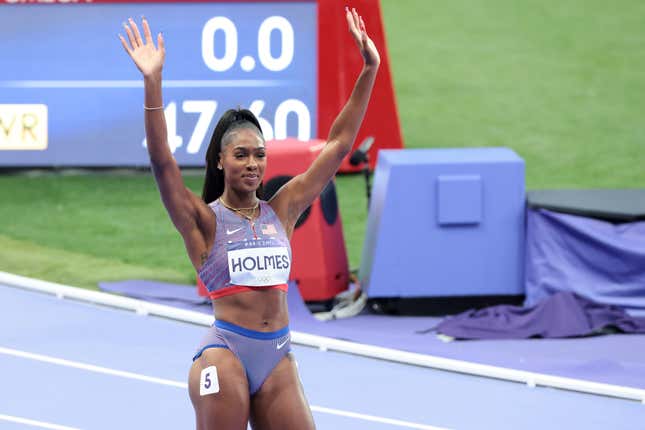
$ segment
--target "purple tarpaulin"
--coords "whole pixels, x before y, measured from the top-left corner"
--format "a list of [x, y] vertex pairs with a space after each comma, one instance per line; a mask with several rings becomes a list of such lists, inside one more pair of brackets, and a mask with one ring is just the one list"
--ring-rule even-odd
[[196, 288], [185, 285], [174, 284], [159, 281], [141, 280], [127, 280], [129, 281], [107, 282], [99, 282], [99, 288], [103, 291], [120, 294], [137, 299], [170, 306], [197, 311], [212, 313], [210, 299], [198, 295]]
[[645, 316], [645, 222], [639, 222], [616, 224], [580, 216], [562, 214], [542, 209], [527, 211], [526, 272], [526, 304], [531, 306], [559, 291], [569, 291], [588, 298], [598, 303], [621, 306], [634, 316]]
[[530, 307], [499, 305], [477, 310], [470, 310], [457, 315], [445, 318], [437, 327], [437, 332], [459, 339], [512, 339], [538, 337], [549, 338], [558, 338], [584, 336], [601, 333], [607, 329], [616, 329], [624, 333], [645, 333], [645, 318], [630, 317], [624, 310], [616, 306], [599, 304], [570, 292], [559, 292]]

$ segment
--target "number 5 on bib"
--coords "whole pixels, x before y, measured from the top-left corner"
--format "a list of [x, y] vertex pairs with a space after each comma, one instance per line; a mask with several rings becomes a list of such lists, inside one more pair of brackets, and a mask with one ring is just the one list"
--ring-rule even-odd
[[201, 373], [200, 380], [200, 395], [203, 396], [211, 394], [219, 393], [219, 384], [216, 366], [210, 366], [203, 369]]

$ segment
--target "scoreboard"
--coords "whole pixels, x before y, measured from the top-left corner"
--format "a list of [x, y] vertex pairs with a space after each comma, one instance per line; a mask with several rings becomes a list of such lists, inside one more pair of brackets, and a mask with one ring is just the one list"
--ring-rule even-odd
[[[166, 45], [166, 59], [163, 71], [163, 93], [170, 148], [181, 166], [202, 166], [210, 135], [221, 114], [229, 108], [247, 107], [257, 115], [267, 140], [293, 137], [304, 141], [325, 136], [333, 118], [351, 92], [351, 84], [360, 69], [353, 65], [352, 75], [320, 76], [331, 63], [343, 67], [342, 58], [326, 59], [324, 53], [345, 52], [332, 47], [324, 48], [326, 41], [345, 26], [342, 1], [204, 1], [186, 2], [154, 1], [3, 0], [0, 10], [0, 166], [142, 166], [148, 164], [143, 119], [143, 82], [139, 72], [123, 49], [117, 35], [125, 34], [121, 23], [131, 16], [139, 23], [142, 14], [149, 20], [154, 35], [162, 31]], [[334, 3], [335, 26], [330, 26], [327, 34], [321, 34], [320, 12]], [[387, 147], [401, 147], [400, 140], [382, 142]]]

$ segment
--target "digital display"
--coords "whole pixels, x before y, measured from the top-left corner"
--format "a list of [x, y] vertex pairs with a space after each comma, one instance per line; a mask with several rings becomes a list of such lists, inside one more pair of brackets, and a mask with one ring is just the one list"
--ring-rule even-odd
[[312, 1], [299, 2], [163, 3], [103, 3], [64, 5], [0, 4], [0, 49], [3, 54], [0, 70], [0, 166], [139, 166], [148, 164], [143, 119], [143, 83], [140, 73], [122, 47], [117, 34], [125, 34], [121, 23], [131, 16], [139, 22], [143, 14], [150, 23], [153, 33], [163, 32], [166, 48], [166, 59], [163, 71], [165, 112], [170, 146], [179, 164], [185, 166], [202, 166], [212, 130], [222, 113], [229, 108], [246, 107], [259, 116], [266, 139], [293, 137], [303, 140], [317, 137], [317, 3]]

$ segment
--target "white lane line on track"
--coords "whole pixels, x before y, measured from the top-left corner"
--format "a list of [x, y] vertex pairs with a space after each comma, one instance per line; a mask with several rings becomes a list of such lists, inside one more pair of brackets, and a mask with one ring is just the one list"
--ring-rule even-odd
[[[65, 359], [8, 348], [0, 347], [0, 354], [2, 354], [73, 368], [120, 377], [148, 382], [185, 389], [188, 389], [187, 383], [143, 375], [136, 373], [118, 370], [69, 360]], [[406, 421], [352, 412], [312, 405], [309, 405], [312, 411], [317, 412], [369, 421], [389, 424], [400, 427], [427, 430], [445, 430], [445, 428], [438, 427]], [[60, 427], [43, 427], [45, 428], [65, 430], [79, 430], [69, 427], [58, 426]], [[1, 418], [6, 416], [0, 415]]]
[[101, 373], [125, 378], [138, 380], [187, 389], [187, 384], [162, 378], [152, 377], [136, 373], [118, 370], [59, 358], [1, 347], [0, 348], [0, 353], [33, 360], [69, 367], [85, 370], [97, 373]]
[[12, 416], [8, 415], [0, 414], [0, 420], [5, 421], [37, 427], [53, 430], [80, 430], [80, 429], [73, 427], [66, 426], [45, 422], [28, 419], [20, 417]]

